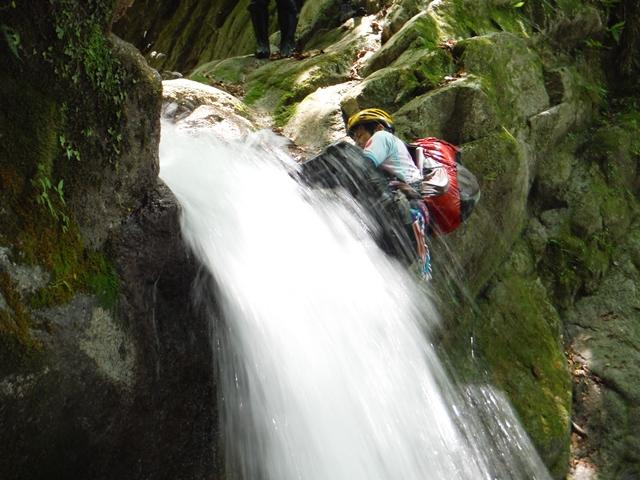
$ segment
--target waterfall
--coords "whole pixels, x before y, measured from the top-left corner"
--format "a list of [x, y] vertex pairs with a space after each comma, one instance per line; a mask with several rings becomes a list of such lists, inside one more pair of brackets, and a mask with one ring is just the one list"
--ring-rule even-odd
[[429, 338], [439, 319], [424, 290], [402, 266], [379, 250], [371, 236], [372, 223], [348, 195], [309, 189], [296, 180], [296, 165], [287, 155], [283, 140], [264, 130], [236, 142], [222, 142], [205, 130], [187, 130], [165, 121], [160, 145], [161, 177], [173, 190], [183, 209], [181, 224], [184, 239], [212, 277], [218, 319], [213, 326], [221, 388], [219, 406], [224, 424], [228, 478], [287, 480], [535, 479], [550, 478], [502, 395], [487, 386], [457, 388], [447, 377]]

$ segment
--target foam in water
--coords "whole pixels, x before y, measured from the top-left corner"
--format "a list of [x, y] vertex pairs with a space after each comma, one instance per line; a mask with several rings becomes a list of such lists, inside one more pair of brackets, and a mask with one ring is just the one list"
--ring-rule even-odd
[[284, 152], [282, 140], [265, 131], [233, 144], [218, 142], [204, 130], [187, 132], [163, 122], [161, 149], [161, 175], [183, 206], [182, 229], [186, 241], [215, 280], [220, 317], [215, 326], [219, 356], [222, 419], [225, 423], [228, 478], [284, 480], [320, 480], [549, 478], [503, 398], [487, 387], [466, 390], [466, 396], [458, 394], [447, 378], [428, 337], [429, 328], [438, 318], [424, 294], [416, 288], [414, 278], [377, 248], [369, 235], [370, 223], [352, 201], [339, 193], [311, 191], [295, 180], [295, 165]]

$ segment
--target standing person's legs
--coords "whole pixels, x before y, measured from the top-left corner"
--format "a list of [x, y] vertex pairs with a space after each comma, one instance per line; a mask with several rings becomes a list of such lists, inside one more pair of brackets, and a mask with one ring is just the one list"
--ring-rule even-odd
[[256, 58], [268, 58], [270, 55], [270, 48], [268, 36], [269, 17], [268, 10], [268, 4], [269, 0], [251, 0], [248, 9], [250, 13], [252, 23], [257, 45], [255, 54]]
[[277, 0], [278, 18], [281, 36], [280, 47], [280, 55], [286, 57], [291, 56], [296, 46], [295, 38], [295, 34], [298, 21], [298, 4], [303, 3], [299, 0]]

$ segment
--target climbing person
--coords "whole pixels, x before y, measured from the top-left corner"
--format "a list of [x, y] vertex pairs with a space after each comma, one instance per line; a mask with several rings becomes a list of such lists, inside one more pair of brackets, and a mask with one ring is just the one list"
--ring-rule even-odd
[[[298, 21], [299, 9], [301, 4], [301, 0], [276, 0], [278, 15], [278, 21], [280, 32], [280, 48], [279, 53], [281, 57], [290, 57], [293, 53], [295, 49], [295, 34]], [[269, 0], [251, 0], [248, 9], [250, 14], [257, 45], [254, 57], [262, 59], [270, 57], [269, 30]]]
[[[425, 180], [421, 169], [417, 166], [404, 142], [394, 134], [394, 126], [392, 117], [382, 109], [369, 108], [350, 116], [347, 122], [347, 133], [363, 151], [364, 156], [371, 161], [376, 168], [385, 174], [395, 207], [400, 214], [404, 225], [414, 239], [416, 252], [419, 260], [419, 273], [426, 278], [431, 277], [431, 266], [430, 255], [426, 240], [429, 223], [429, 213], [423, 200], [421, 191]], [[439, 187], [437, 184], [431, 187], [435, 195]], [[428, 186], [431, 177], [426, 180]]]
[[348, 134], [363, 151], [365, 156], [373, 162], [374, 166], [404, 183], [417, 186], [423, 177], [421, 172], [414, 162], [404, 142], [394, 134], [393, 119], [386, 111], [376, 108], [370, 108], [361, 111], [349, 117], [347, 124]]
[[397, 179], [390, 182], [390, 186], [401, 189], [410, 199], [417, 196], [423, 200], [429, 212], [428, 233], [438, 235], [448, 234], [456, 229], [469, 217], [480, 197], [480, 188], [476, 177], [462, 164], [460, 149], [444, 140], [433, 137], [418, 139], [408, 145], [393, 134], [394, 130], [392, 118], [383, 110], [372, 108], [357, 113], [349, 118], [347, 127], [349, 134], [364, 151], [365, 155], [379, 168]]

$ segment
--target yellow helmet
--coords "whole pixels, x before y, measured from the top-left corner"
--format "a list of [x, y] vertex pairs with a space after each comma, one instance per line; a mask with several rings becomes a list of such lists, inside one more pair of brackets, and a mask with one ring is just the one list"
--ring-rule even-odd
[[347, 131], [349, 135], [356, 126], [369, 123], [379, 123], [386, 129], [393, 132], [393, 119], [388, 113], [381, 109], [375, 108], [368, 108], [370, 109], [365, 109], [349, 117], [347, 124]]

